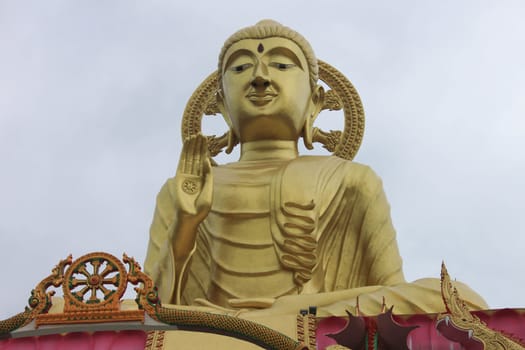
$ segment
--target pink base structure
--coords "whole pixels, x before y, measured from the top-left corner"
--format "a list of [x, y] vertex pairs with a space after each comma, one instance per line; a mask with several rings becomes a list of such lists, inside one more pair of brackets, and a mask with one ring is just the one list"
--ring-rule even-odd
[[0, 350], [69, 350], [73, 349], [78, 350], [144, 350], [147, 336], [145, 331], [103, 331], [105, 332], [85, 333], [87, 332], [77, 333], [68, 333], [64, 335], [57, 334], [33, 337], [10, 339], [0, 341]]

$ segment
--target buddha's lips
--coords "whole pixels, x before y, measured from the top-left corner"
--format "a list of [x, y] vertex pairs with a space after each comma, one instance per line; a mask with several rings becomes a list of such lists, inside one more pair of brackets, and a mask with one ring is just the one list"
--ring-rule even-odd
[[257, 105], [263, 105], [269, 103], [272, 99], [278, 95], [274, 93], [264, 92], [266, 93], [251, 93], [247, 95], [247, 98], [252, 102]]

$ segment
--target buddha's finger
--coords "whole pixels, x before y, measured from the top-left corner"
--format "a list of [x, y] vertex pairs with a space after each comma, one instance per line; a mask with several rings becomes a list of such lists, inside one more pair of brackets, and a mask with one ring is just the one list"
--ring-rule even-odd
[[187, 149], [185, 153], [185, 159], [183, 173], [188, 174], [193, 174], [192, 168], [193, 168], [195, 153], [195, 148], [196, 138], [194, 134], [187, 139]]
[[201, 174], [200, 167], [201, 169], [202, 163], [201, 151], [202, 143], [202, 135], [198, 134], [196, 135], [195, 136], [195, 146], [193, 152], [193, 160], [191, 172], [192, 175], [200, 176]]
[[210, 173], [211, 175], [211, 159], [208, 154], [207, 145], [202, 155], [203, 159], [201, 171], [202, 171], [202, 175], [203, 177], [207, 177]]
[[201, 135], [201, 140], [202, 138], [200, 152], [199, 172], [199, 176], [200, 176], [206, 175], [208, 171], [209, 173], [209, 168], [210, 164], [208, 154], [208, 147], [207, 140], [205, 136]]
[[199, 175], [198, 173], [198, 169], [200, 161], [200, 146], [201, 142], [200, 135], [195, 135], [194, 138], [194, 142], [192, 150], [192, 154], [190, 166], [189, 171], [191, 175]]
[[190, 138], [186, 138], [188, 139], [184, 140], [182, 149], [179, 162], [178, 171], [180, 173], [184, 173], [186, 172], [188, 157], [188, 153], [190, 146]]
[[188, 138], [184, 143], [183, 150], [181, 154], [182, 157], [181, 162], [181, 167], [180, 169], [181, 173], [186, 173], [187, 165], [189, 156], [188, 154], [190, 147], [190, 141]]
[[203, 167], [202, 171], [203, 171], [201, 178], [202, 178], [202, 186], [201, 195], [203, 199], [208, 200], [210, 205], [213, 194], [213, 181], [212, 176], [210, 159], [206, 157], [205, 158], [203, 163]]

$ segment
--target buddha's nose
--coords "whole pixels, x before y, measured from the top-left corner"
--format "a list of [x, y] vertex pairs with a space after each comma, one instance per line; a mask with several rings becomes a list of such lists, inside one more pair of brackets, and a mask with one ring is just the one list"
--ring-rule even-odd
[[270, 86], [270, 79], [268, 73], [268, 67], [264, 64], [262, 62], [258, 62], [256, 65], [254, 70], [252, 79], [250, 83], [253, 88], [260, 89], [265, 89]]
[[269, 87], [270, 83], [269, 79], [260, 75], [256, 75], [252, 80], [251, 83], [250, 83], [253, 88], [265, 88]]

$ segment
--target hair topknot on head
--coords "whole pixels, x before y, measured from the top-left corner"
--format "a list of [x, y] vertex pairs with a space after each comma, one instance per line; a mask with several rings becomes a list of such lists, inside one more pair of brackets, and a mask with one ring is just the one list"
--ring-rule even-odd
[[222, 83], [222, 66], [224, 57], [228, 49], [236, 42], [246, 39], [263, 39], [271, 37], [281, 37], [292, 41], [299, 46], [305, 56], [309, 66], [310, 84], [312, 89], [317, 85], [318, 77], [318, 63], [312, 48], [306, 39], [302, 35], [290, 28], [282, 25], [276, 21], [269, 19], [264, 19], [252, 26], [246, 27], [236, 32], [227, 39], [224, 44], [219, 55], [218, 70], [218, 82], [220, 87]]

